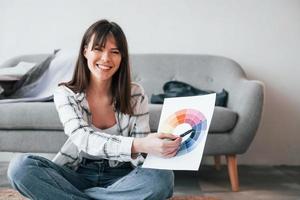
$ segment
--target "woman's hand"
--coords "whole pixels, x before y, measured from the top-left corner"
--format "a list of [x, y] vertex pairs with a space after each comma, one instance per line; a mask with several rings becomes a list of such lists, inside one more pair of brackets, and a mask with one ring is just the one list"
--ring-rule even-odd
[[180, 146], [182, 139], [181, 137], [172, 134], [158, 133], [153, 133], [144, 138], [135, 138], [133, 142], [132, 149], [132, 153], [146, 153], [162, 157], [169, 158], [175, 156]]

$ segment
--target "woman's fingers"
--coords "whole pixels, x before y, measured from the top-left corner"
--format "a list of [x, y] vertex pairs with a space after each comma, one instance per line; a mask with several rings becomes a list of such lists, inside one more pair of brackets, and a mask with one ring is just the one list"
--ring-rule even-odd
[[171, 140], [170, 142], [170, 140], [164, 141], [163, 142], [164, 147], [167, 148], [175, 148], [177, 147], [181, 144], [182, 138], [180, 137], [176, 138], [175, 140]]
[[178, 138], [179, 136], [173, 134], [165, 133], [158, 133], [158, 137], [161, 139], [167, 139], [174, 140]]
[[181, 137], [172, 134], [160, 133], [154, 133], [156, 134], [151, 134], [147, 136], [146, 141], [147, 139], [147, 142], [144, 146], [146, 150], [144, 151], [147, 153], [152, 154], [163, 157], [170, 157], [175, 156], [177, 151], [180, 147], [182, 139]]
[[165, 158], [169, 158], [173, 157], [178, 153], [176, 152], [180, 149], [178, 148], [174, 150], [169, 153], [164, 155]]
[[181, 143], [182, 138], [181, 140], [181, 138], [177, 138], [176, 140], [169, 142], [171, 141], [167, 141], [168, 143], [163, 150], [163, 153], [162, 153], [164, 157], [168, 157], [176, 155], [176, 153], [180, 147]]

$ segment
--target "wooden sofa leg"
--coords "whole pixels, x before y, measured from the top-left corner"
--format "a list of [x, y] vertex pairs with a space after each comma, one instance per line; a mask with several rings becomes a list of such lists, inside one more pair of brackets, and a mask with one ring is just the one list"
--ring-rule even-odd
[[215, 169], [219, 171], [220, 169], [221, 171], [221, 155], [215, 155], [214, 158], [215, 165]]
[[235, 192], [239, 191], [239, 182], [238, 175], [237, 164], [237, 160], [236, 155], [226, 155], [227, 164], [228, 166], [228, 170], [231, 186], [233, 192]]

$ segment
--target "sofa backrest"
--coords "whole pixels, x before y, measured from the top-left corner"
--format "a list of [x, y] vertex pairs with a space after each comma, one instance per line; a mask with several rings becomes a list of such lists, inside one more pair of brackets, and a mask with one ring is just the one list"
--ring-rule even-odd
[[162, 86], [168, 81], [174, 80], [186, 82], [200, 89], [207, 90], [211, 90], [219, 92], [224, 88], [230, 93], [233, 87], [236, 87], [235, 83], [237, 79], [245, 78], [245, 73], [238, 63], [228, 58], [218, 56], [206, 55], [160, 54], [136, 54], [131, 56], [131, 63], [133, 80], [139, 83], [144, 87], [146, 92], [149, 97], [153, 94], [162, 93]]
[[[219, 93], [223, 88], [229, 92], [228, 106], [231, 107], [232, 103], [230, 97], [234, 92], [234, 90], [237, 86], [238, 79], [246, 78], [246, 75], [240, 65], [231, 59], [225, 57], [210, 55], [196, 55], [174, 54], [133, 54], [130, 56], [130, 60], [132, 71], [132, 77], [133, 81], [140, 83], [144, 88], [149, 98], [154, 94], [162, 93], [162, 88], [165, 82], [173, 80], [182, 81], [190, 84], [193, 86], [203, 90], [212, 90]], [[0, 67], [10, 67], [15, 65], [21, 61], [34, 62], [39, 63], [50, 54], [33, 54], [31, 55], [23, 55], [12, 58], [0, 65]], [[73, 56], [68, 56], [72, 59], [76, 60], [76, 54], [72, 53]]]

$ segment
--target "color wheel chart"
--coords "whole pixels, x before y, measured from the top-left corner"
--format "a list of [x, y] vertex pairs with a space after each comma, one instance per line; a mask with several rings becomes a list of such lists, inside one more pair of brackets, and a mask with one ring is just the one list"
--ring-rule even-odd
[[178, 170], [192, 170], [197, 171], [199, 168], [204, 150], [205, 144], [207, 137], [208, 131], [214, 111], [216, 94], [214, 93], [209, 95], [181, 97], [166, 98], [163, 105], [160, 119], [157, 132], [162, 133], [167, 133], [177, 135], [181, 135], [187, 132], [187, 135], [183, 136], [182, 141], [176, 156], [169, 158], [148, 154], [143, 164], [143, 168]]
[[185, 154], [191, 151], [196, 148], [196, 146], [200, 143], [202, 136], [204, 136], [205, 131], [207, 128], [207, 120], [205, 116], [199, 111], [195, 109], [183, 109], [178, 111], [177, 111], [169, 116], [167, 118], [164, 122], [162, 128], [161, 126], [160, 132], [169, 133], [174, 133], [174, 130], [179, 126], [183, 125], [187, 125], [192, 129], [194, 130], [189, 136], [181, 145], [180, 149], [178, 151], [176, 156], [180, 156]]

